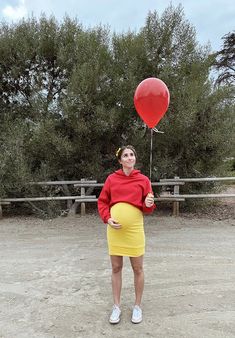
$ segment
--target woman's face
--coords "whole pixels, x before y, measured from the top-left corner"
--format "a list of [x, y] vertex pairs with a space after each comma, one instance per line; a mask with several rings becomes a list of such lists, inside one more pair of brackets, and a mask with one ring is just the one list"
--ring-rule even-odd
[[122, 153], [121, 158], [119, 161], [120, 164], [122, 165], [123, 169], [130, 170], [134, 169], [135, 164], [136, 162], [136, 158], [134, 152], [130, 149], [126, 148]]

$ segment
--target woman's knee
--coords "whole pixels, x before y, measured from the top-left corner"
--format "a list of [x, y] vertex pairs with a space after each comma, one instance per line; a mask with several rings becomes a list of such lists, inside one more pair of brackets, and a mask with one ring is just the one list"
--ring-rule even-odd
[[112, 270], [113, 273], [117, 273], [121, 271], [123, 266], [123, 257], [119, 256], [111, 256], [111, 260]]
[[139, 257], [131, 257], [130, 259], [132, 267], [134, 274], [139, 275], [143, 273], [143, 256]]
[[112, 272], [114, 273], [118, 273], [122, 271], [123, 264], [112, 264]]
[[133, 265], [132, 267], [134, 274], [139, 275], [143, 273], [143, 266], [141, 265]]

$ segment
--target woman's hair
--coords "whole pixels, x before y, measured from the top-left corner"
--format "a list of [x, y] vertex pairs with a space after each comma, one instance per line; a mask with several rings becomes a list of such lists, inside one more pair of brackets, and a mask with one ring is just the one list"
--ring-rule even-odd
[[136, 158], [137, 158], [137, 154], [135, 149], [134, 147], [130, 145], [125, 145], [127, 146], [123, 146], [119, 148], [118, 149], [116, 152], [116, 156], [118, 160], [120, 160], [123, 152], [125, 149], [128, 149], [132, 150]]

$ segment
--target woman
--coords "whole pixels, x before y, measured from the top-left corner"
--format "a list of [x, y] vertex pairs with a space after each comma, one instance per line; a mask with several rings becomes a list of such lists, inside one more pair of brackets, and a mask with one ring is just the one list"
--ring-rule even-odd
[[132, 314], [132, 323], [140, 323], [142, 320], [142, 311], [140, 307], [144, 285], [143, 258], [145, 251], [145, 238], [143, 222], [143, 213], [151, 213], [155, 208], [152, 189], [149, 179], [138, 170], [134, 169], [137, 157], [135, 149], [132, 146], [128, 145], [118, 149], [116, 156], [122, 168], [108, 176], [98, 199], [98, 208], [100, 216], [107, 225], [107, 235], [109, 252], [112, 268], [112, 288], [114, 304], [109, 322], [115, 324], [119, 322], [121, 313], [120, 306], [120, 299], [122, 283], [122, 278], [123, 256], [129, 256], [134, 275], [135, 297], [135, 303]]

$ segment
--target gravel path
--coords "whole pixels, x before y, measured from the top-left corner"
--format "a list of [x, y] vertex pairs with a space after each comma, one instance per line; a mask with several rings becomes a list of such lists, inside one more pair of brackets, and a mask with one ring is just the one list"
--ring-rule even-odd
[[160, 217], [156, 214], [145, 218], [145, 226], [147, 242], [147, 251], [145, 257], [145, 289], [143, 303], [144, 321], [137, 326], [130, 322], [131, 310], [134, 298], [133, 277], [128, 258], [124, 260], [122, 303], [122, 319], [119, 325], [112, 326], [107, 322], [112, 304], [109, 258], [107, 254], [105, 226], [96, 215], [61, 218], [45, 221], [33, 218], [7, 218], [0, 221], [0, 338], [49, 338], [118, 337], [199, 338], [235, 338], [235, 290], [234, 286], [235, 274], [235, 219], [218, 220], [178, 217]]

